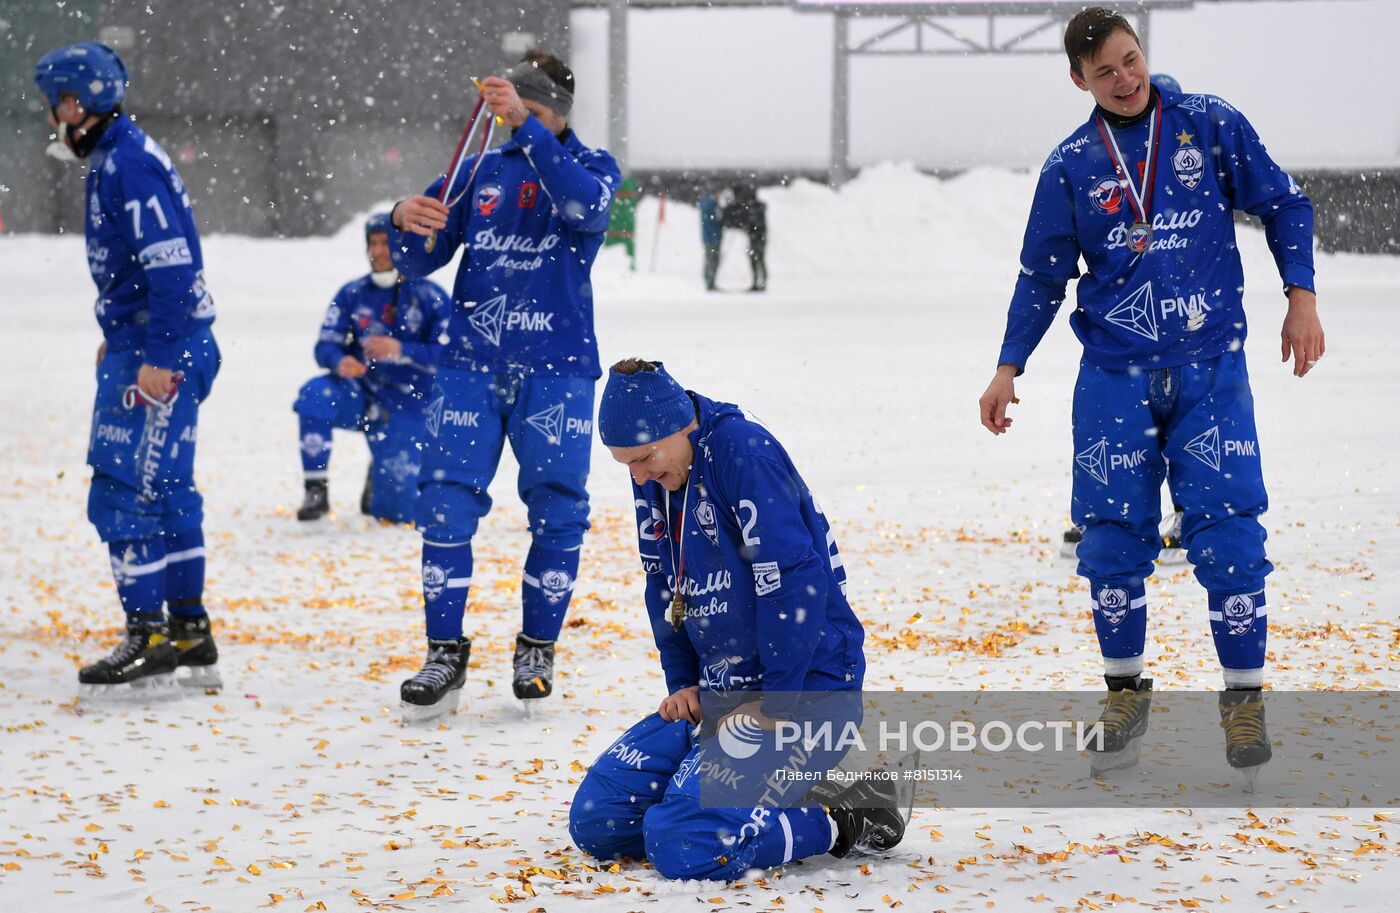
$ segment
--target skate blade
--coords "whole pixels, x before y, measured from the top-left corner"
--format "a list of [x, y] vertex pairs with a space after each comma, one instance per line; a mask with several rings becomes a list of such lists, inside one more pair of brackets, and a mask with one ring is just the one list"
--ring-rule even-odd
[[450, 715], [457, 710], [461, 702], [461, 689], [454, 689], [446, 694], [436, 703], [429, 705], [420, 705], [401, 701], [402, 723], [409, 725], [427, 723]]
[[79, 683], [79, 697], [100, 702], [123, 703], [136, 703], [177, 699], [183, 695], [183, 691], [177, 683], [173, 672], [146, 676], [129, 682], [114, 684]]
[[1265, 764], [1236, 768], [1242, 779], [1245, 793], [1253, 794], [1257, 793], [1258, 780], [1261, 772]]
[[1177, 548], [1165, 548], [1160, 551], [1157, 559], [1158, 563], [1164, 565], [1181, 565], [1187, 563], [1187, 557], [1185, 549]]
[[516, 698], [515, 701], [521, 718], [528, 721], [543, 717], [549, 712], [543, 705], [544, 698]]
[[182, 666], [177, 670], [176, 677], [179, 685], [183, 688], [191, 690], [201, 689], [207, 694], [217, 693], [222, 689], [223, 684], [217, 663], [199, 666]]
[[1112, 752], [1089, 752], [1090, 766], [1090, 776], [1095, 778], [1119, 771], [1127, 770], [1136, 767], [1140, 760], [1141, 736], [1131, 740], [1123, 749]]

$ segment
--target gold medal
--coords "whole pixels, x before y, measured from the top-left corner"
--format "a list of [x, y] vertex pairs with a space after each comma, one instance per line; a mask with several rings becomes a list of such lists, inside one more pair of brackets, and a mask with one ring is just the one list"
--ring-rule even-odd
[[680, 592], [676, 592], [673, 597], [670, 608], [670, 616], [674, 629], [679, 632], [683, 627], [685, 611], [685, 606], [683, 598]]

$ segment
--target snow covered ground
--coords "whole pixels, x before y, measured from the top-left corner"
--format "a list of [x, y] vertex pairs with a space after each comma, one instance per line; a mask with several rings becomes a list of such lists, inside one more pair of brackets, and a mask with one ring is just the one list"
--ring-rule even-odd
[[[209, 602], [224, 660], [225, 692], [162, 706], [102, 708], [75, 699], [75, 669], [113, 644], [120, 619], [103, 551], [83, 517], [95, 330], [80, 238], [3, 238], [6, 422], [0, 445], [0, 898], [20, 911], [449, 909], [463, 902], [512, 910], [755, 909], [773, 910], [1390, 909], [1400, 884], [1400, 814], [1382, 810], [920, 811], [895, 857], [861, 864], [821, 859], [735, 886], [664, 883], [642, 864], [597, 868], [570, 845], [565, 823], [575, 782], [615, 734], [658, 703], [664, 688], [644, 624], [625, 472], [595, 450], [595, 520], [560, 657], [558, 694], [533, 722], [522, 721], [506, 683], [527, 537], [508, 456], [494, 488], [498, 506], [480, 532], [468, 630], [475, 638], [468, 707], [434, 730], [399, 725], [396, 685], [421, 659], [417, 538], [411, 529], [375, 526], [355, 512], [366, 449], [345, 437], [331, 469], [336, 517], [310, 528], [292, 518], [301, 493], [291, 399], [314, 368], [310, 353], [321, 312], [336, 287], [364, 269], [358, 224], [327, 240], [205, 239], [225, 368], [202, 415], [200, 468], [208, 508]], [[740, 237], [728, 239], [719, 295], [701, 291], [699, 229], [693, 211], [672, 204], [657, 237], [655, 201], [643, 202], [638, 274], [611, 248], [596, 269], [599, 332], [605, 363], [630, 354], [661, 358], [687, 386], [749, 406], [783, 439], [835, 523], [868, 639], [869, 688], [1098, 688], [1099, 665], [1083, 585], [1056, 552], [1068, 505], [1068, 397], [1078, 349], [1062, 317], [1020, 383], [1013, 433], [997, 440], [978, 427], [976, 402], [993, 368], [1033, 178], [981, 170], [944, 183], [890, 165], [869, 171], [839, 194], [808, 184], [769, 192], [771, 292], [749, 296]], [[1261, 445], [1271, 494], [1271, 682], [1278, 688], [1400, 688], [1400, 630], [1396, 620], [1400, 501], [1389, 469], [1397, 443], [1400, 259], [1320, 257], [1320, 303], [1331, 351], [1305, 382], [1277, 363], [1283, 302], [1261, 233], [1243, 233]], [[1149, 666], [1162, 688], [1217, 687], [1203, 596], [1186, 571], [1167, 569], [1153, 582]]]

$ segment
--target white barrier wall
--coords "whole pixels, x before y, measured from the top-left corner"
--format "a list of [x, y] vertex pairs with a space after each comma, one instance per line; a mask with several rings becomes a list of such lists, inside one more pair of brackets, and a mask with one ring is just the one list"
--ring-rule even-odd
[[[1274, 2], [1200, 3], [1186, 10], [1155, 12], [1151, 20], [1149, 60], [1153, 70], [1173, 74], [1185, 88], [1219, 94], [1248, 114], [1276, 157], [1289, 167], [1400, 167], [1400, 0], [1281, 0]], [[636, 169], [707, 168], [827, 168], [829, 151], [832, 29], [830, 16], [780, 8], [635, 10], [630, 15], [629, 83], [631, 167]], [[1020, 56], [854, 58], [851, 65], [851, 160], [857, 166], [885, 160], [908, 160], [923, 168], [961, 169], [976, 165], [1026, 167], [1040, 163], [1050, 148], [1086, 116], [1092, 103], [1069, 82], [1064, 54]], [[601, 10], [577, 10], [571, 20], [573, 62], [581, 87], [574, 121], [587, 142], [606, 143], [607, 19]], [[891, 24], [889, 19], [852, 28], [853, 36]], [[970, 34], [985, 20], [967, 19]]]

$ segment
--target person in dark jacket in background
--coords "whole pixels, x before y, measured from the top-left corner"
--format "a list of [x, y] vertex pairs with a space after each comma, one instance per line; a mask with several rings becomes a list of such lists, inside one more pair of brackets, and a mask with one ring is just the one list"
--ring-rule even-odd
[[748, 235], [748, 254], [752, 275], [751, 291], [765, 291], [767, 281], [766, 252], [767, 227], [766, 216], [766, 205], [758, 198], [756, 188], [749, 185], [738, 185], [733, 188], [733, 200], [724, 207], [722, 225], [744, 230]]

